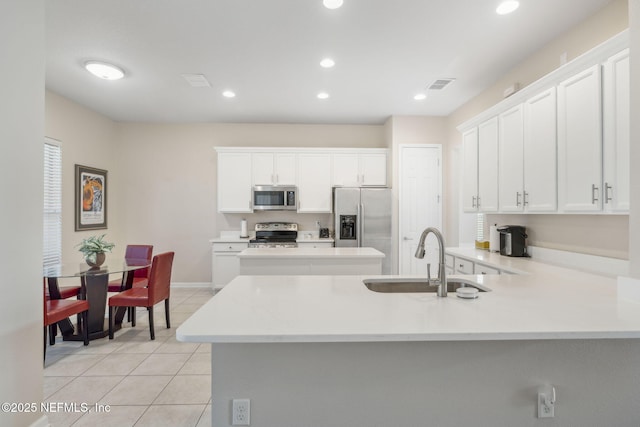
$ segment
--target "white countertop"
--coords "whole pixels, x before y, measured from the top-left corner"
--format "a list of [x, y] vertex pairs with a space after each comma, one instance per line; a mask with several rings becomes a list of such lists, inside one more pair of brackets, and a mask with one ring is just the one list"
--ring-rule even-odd
[[373, 248], [359, 248], [331, 247], [329, 248], [248, 248], [239, 253], [238, 257], [243, 259], [256, 258], [270, 259], [289, 258], [347, 258], [385, 258], [385, 254]]
[[639, 284], [633, 283], [629, 293], [614, 279], [535, 262], [529, 259], [500, 259], [529, 274], [482, 276], [458, 276], [472, 279], [490, 288], [492, 292], [482, 293], [476, 300], [464, 300], [451, 293], [447, 298], [437, 297], [435, 293], [408, 294], [385, 294], [369, 291], [361, 281], [366, 277], [393, 277], [389, 276], [238, 276], [177, 329], [177, 336], [180, 341], [225, 343], [435, 341], [625, 338], [640, 338], [640, 297], [633, 299], [640, 291]]

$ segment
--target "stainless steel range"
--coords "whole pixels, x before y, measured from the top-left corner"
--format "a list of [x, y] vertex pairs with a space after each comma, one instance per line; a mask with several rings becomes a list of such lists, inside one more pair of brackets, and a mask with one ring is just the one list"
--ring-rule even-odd
[[249, 243], [249, 248], [294, 248], [298, 247], [296, 242], [298, 231], [298, 224], [294, 223], [270, 222], [255, 224], [256, 239], [251, 239]]

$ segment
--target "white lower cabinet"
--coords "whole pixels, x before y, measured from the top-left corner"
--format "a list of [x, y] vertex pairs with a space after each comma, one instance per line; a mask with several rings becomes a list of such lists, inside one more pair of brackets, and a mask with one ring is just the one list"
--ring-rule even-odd
[[457, 257], [455, 259], [455, 273], [464, 274], [474, 274], [474, 262], [469, 260]]
[[447, 275], [455, 274], [455, 258], [453, 255], [445, 254], [445, 270]]
[[500, 274], [500, 270], [483, 264], [475, 263], [474, 268], [474, 273], [477, 274], [482, 274], [495, 275]]
[[509, 272], [501, 270], [497, 265], [489, 265], [470, 258], [461, 257], [457, 255], [455, 256], [451, 254], [445, 254], [445, 267], [448, 274], [459, 274], [476, 275], [480, 274], [487, 275], [498, 275]]
[[248, 248], [248, 243], [240, 242], [217, 242], [212, 244], [212, 286], [214, 290], [222, 288], [237, 276], [239, 275], [240, 267], [237, 255], [243, 250]]

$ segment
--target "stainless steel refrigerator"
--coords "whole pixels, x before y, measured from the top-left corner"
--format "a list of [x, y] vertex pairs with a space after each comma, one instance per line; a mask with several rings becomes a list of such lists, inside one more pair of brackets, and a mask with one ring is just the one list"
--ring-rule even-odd
[[392, 207], [391, 188], [374, 188], [334, 187], [333, 192], [333, 201], [335, 240], [335, 247], [372, 247], [386, 254], [382, 264], [382, 274], [392, 274], [391, 243], [391, 217]]

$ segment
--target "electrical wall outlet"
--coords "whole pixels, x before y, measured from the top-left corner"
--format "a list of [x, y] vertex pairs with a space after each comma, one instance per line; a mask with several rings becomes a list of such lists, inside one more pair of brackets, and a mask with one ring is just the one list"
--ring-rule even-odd
[[538, 418], [553, 418], [555, 415], [555, 403], [556, 399], [555, 392], [555, 388], [551, 386], [551, 389], [543, 391], [538, 391]]
[[243, 426], [250, 426], [250, 399], [233, 399], [232, 404], [232, 425]]

